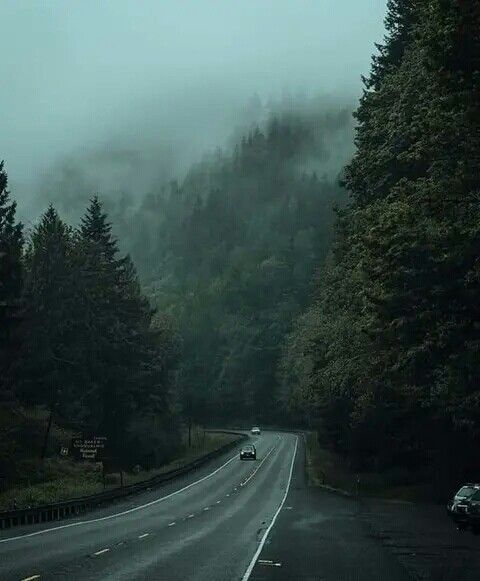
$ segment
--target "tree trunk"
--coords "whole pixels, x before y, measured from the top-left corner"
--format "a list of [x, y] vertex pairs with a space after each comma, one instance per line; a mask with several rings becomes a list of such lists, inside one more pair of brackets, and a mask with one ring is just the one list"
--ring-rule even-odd
[[45, 433], [44, 440], [42, 448], [41, 457], [42, 462], [45, 458], [46, 453], [47, 449], [49, 433], [51, 428], [53, 417], [54, 409], [54, 405], [52, 404], [50, 411], [50, 413], [46, 431]]

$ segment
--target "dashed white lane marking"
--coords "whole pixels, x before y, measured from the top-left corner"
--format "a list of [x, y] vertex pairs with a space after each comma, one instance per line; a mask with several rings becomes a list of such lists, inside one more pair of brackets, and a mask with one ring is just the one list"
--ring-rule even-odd
[[258, 562], [258, 564], [268, 566], [281, 567], [281, 563], [279, 562], [275, 562], [271, 560], [265, 560], [259, 559]]
[[138, 511], [164, 501], [210, 478], [238, 458], [238, 454], [232, 457], [217, 469], [196, 481], [184, 487], [165, 496], [135, 507], [110, 515], [103, 517], [81, 521], [42, 530], [27, 534], [0, 540], [0, 544], [24, 539], [68, 528], [91, 524], [108, 520]]
[[168, 524], [168, 527], [174, 526], [176, 523], [177, 522], [172, 522]]
[[205, 507], [204, 509], [203, 507], [203, 511], [207, 511], [211, 509], [209, 507]]
[[194, 517], [195, 515], [194, 514], [190, 514], [190, 516], [189, 514], [187, 518], [189, 518], [189, 519]]
[[145, 533], [140, 535], [137, 537], [140, 539], [146, 538], [145, 537], [149, 536], [149, 533]]
[[96, 556], [98, 556], [107, 552], [110, 551], [110, 548], [105, 548], [103, 549], [98, 551], [93, 554]]
[[32, 581], [40, 578], [40, 575], [37, 574], [37, 575], [30, 576], [22, 579], [21, 581]]
[[275, 523], [278, 516], [285, 503], [290, 487], [293, 471], [294, 464], [296, 455], [298, 443], [298, 437], [296, 437], [295, 446], [290, 467], [289, 477], [284, 495], [280, 504], [263, 536], [255, 553], [243, 577], [242, 576], [242, 581], [248, 581], [251, 575], [256, 563], [259, 556], [264, 546], [268, 536]]
[[221, 500], [219, 500], [215, 502], [217, 503], [215, 504], [220, 504], [221, 502]]
[[230, 497], [230, 494], [226, 494], [226, 497]]
[[254, 471], [247, 479], [243, 481], [240, 485], [242, 487], [248, 483], [255, 475], [260, 468], [274, 450], [275, 448], [276, 450], [276, 445], [274, 445], [256, 468]]

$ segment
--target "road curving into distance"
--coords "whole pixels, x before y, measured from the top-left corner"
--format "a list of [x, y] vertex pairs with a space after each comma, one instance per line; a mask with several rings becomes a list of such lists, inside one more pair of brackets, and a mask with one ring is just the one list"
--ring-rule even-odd
[[166, 485], [92, 512], [88, 516], [66, 521], [0, 531], [0, 581], [54, 580], [91, 581], [116, 580], [199, 581], [408, 581], [410, 577], [395, 555], [383, 545], [364, 520], [361, 500], [339, 496], [307, 485], [305, 477], [305, 445], [303, 437], [290, 433], [263, 432], [259, 437], [251, 437], [257, 448], [257, 461], [240, 461], [238, 449], [228, 452], [192, 473], [178, 478]]
[[233, 450], [204, 467], [167, 485], [93, 512], [86, 516], [59, 523], [17, 528], [0, 533], [0, 579], [7, 580], [61, 579], [76, 580], [175, 580], [217, 581], [246, 580], [250, 578], [256, 563], [287, 497], [293, 471], [298, 439], [295, 434], [267, 432], [250, 438], [257, 448], [257, 462], [239, 461], [238, 450]]

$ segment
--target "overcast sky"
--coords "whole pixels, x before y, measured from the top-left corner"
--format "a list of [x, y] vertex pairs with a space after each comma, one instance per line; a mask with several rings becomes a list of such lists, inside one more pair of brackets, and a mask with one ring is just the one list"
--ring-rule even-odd
[[4, 158], [15, 195], [20, 199], [22, 187], [34, 182], [42, 170], [62, 155], [79, 149], [94, 149], [98, 144], [127, 137], [134, 143], [160, 135], [167, 139], [178, 134], [197, 133], [197, 143], [207, 143], [229, 124], [233, 109], [256, 92], [264, 99], [286, 90], [337, 95], [344, 101], [360, 92], [360, 75], [368, 72], [374, 43], [382, 38], [386, 0], [0, 0], [0, 77], [3, 85], [0, 94], [0, 159]]

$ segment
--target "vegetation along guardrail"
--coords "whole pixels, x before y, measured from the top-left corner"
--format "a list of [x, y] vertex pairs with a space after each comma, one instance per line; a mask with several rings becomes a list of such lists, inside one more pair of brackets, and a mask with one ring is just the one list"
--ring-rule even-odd
[[47, 522], [76, 516], [87, 512], [92, 509], [108, 502], [141, 492], [153, 487], [158, 486], [171, 480], [178, 476], [186, 474], [203, 465], [210, 460], [219, 456], [235, 447], [249, 436], [237, 432], [222, 430], [211, 430], [213, 431], [238, 435], [237, 439], [179, 468], [153, 477], [147, 480], [120, 488], [61, 502], [29, 508], [0, 512], [0, 530], [16, 526]]

